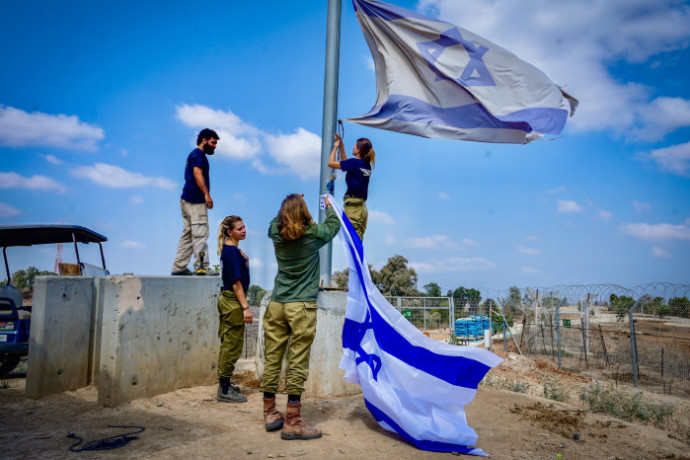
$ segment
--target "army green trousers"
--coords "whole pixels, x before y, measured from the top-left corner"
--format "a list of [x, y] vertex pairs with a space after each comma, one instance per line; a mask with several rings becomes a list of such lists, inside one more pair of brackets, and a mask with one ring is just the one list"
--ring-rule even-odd
[[220, 294], [217, 305], [218, 309], [220, 322], [218, 335], [221, 341], [220, 350], [218, 361], [218, 374], [219, 378], [228, 378], [232, 377], [235, 367], [237, 361], [241, 355], [243, 348], [245, 325], [243, 312], [240, 304], [233, 291], [223, 291]]
[[368, 218], [368, 211], [364, 200], [360, 198], [344, 198], [344, 212], [350, 221], [353, 227], [362, 241], [366, 229]]
[[265, 354], [264, 369], [262, 377], [261, 390], [265, 392], [277, 393], [283, 358], [287, 351], [287, 363], [286, 392], [290, 395], [301, 395], [304, 390], [304, 383], [308, 377], [310, 353], [316, 331], [317, 315], [317, 302], [295, 302], [283, 303], [270, 301], [263, 319]]

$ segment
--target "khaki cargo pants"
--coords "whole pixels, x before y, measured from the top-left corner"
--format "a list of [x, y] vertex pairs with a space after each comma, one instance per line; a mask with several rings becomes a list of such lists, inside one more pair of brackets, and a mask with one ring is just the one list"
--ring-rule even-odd
[[368, 212], [365, 201], [360, 198], [344, 198], [344, 212], [350, 221], [353, 227], [362, 241], [366, 229], [368, 218]]
[[[207, 269], [209, 268], [209, 257], [207, 241], [209, 235], [208, 216], [208, 211], [205, 203], [195, 204], [180, 199], [180, 204], [184, 225], [182, 234], [179, 240], [176, 256], [172, 269], [173, 272], [185, 271], [193, 253], [195, 258], [194, 265], [194, 272], [202, 268]], [[202, 267], [200, 257], [200, 252], [204, 252], [204, 262]]]
[[230, 291], [221, 291], [217, 304], [220, 322], [218, 335], [221, 341], [220, 350], [218, 361], [218, 374], [219, 378], [231, 378], [235, 369], [236, 362], [242, 354], [243, 347], [245, 327], [243, 311], [234, 293]]
[[283, 358], [287, 350], [287, 364], [286, 391], [288, 395], [301, 395], [304, 390], [304, 383], [308, 377], [310, 352], [316, 331], [317, 315], [317, 302], [295, 302], [283, 303], [270, 301], [263, 319], [265, 354], [264, 371], [262, 377], [261, 390], [265, 392], [277, 393]]

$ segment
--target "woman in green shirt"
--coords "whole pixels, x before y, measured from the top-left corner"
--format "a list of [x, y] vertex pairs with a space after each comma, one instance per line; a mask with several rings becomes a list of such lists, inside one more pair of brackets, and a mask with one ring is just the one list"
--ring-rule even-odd
[[[340, 230], [340, 222], [326, 197], [326, 220], [320, 224], [314, 223], [302, 195], [293, 194], [286, 197], [282, 203], [278, 214], [270, 223], [268, 235], [273, 241], [278, 268], [270, 301], [263, 318], [265, 357], [261, 388], [264, 393], [264, 414], [266, 431], [282, 428], [281, 437], [288, 440], [297, 439], [312, 439], [321, 437], [321, 431], [302, 422], [300, 415], [301, 397], [307, 377], [311, 346], [316, 332], [317, 304], [320, 271], [318, 250], [332, 240]], [[286, 390], [289, 395], [285, 417], [275, 409], [275, 392], [277, 394], [282, 361], [289, 341], [288, 374], [286, 380]]]

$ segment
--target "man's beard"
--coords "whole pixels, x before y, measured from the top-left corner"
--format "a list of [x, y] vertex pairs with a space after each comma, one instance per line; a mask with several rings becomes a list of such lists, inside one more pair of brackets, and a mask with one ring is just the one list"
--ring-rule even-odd
[[203, 150], [205, 154], [212, 155], [214, 154], [215, 149], [216, 148], [208, 144], [207, 144], [203, 146]]

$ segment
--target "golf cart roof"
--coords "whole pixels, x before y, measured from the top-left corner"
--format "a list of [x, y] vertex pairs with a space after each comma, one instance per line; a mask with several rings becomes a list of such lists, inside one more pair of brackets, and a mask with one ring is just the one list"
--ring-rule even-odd
[[107, 237], [82, 226], [72, 225], [17, 225], [13, 226], [0, 226], [0, 247], [23, 246], [28, 246], [42, 244], [71, 243], [74, 241], [82, 243], [99, 243], [107, 241]]

